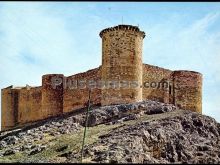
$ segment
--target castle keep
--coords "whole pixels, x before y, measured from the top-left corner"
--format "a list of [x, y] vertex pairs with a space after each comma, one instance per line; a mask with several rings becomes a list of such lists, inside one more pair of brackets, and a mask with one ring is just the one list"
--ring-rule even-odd
[[[142, 63], [142, 54], [143, 40], [145, 37], [145, 33], [135, 26], [127, 25], [120, 25], [105, 29], [100, 32], [100, 36], [102, 40], [102, 65], [97, 68], [81, 73], [70, 76], [65, 76], [62, 74], [48, 74], [42, 76], [42, 86], [36, 87], [25, 86], [21, 88], [10, 86], [1, 90], [2, 105], [1, 106], [2, 114], [1, 112], [2, 130], [6, 130], [27, 123], [45, 119], [49, 117], [56, 116], [86, 107], [88, 99], [89, 88], [91, 88], [91, 100], [92, 104], [101, 106], [114, 104], [129, 103], [145, 100], [153, 100], [173, 104], [183, 109], [195, 111], [201, 113], [202, 111], [202, 74], [192, 71], [182, 70], [174, 71]], [[83, 87], [79, 87], [81, 82], [85, 83]]]

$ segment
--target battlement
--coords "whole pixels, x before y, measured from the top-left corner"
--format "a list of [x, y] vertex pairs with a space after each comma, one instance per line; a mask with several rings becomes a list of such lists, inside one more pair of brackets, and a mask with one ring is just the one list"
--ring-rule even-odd
[[174, 73], [175, 74], [188, 73], [188, 74], [192, 73], [192, 74], [196, 75], [200, 76], [198, 75], [202, 76], [202, 73], [194, 71], [188, 70], [175, 70]]
[[134, 31], [141, 34], [143, 37], [144, 39], [145, 37], [145, 32], [141, 31], [140, 31], [139, 27], [130, 25], [119, 25], [117, 26], [116, 26], [108, 28], [105, 29], [100, 32], [99, 36], [102, 38], [103, 34], [107, 33], [108, 32], [116, 31], [120, 30], [129, 31]]

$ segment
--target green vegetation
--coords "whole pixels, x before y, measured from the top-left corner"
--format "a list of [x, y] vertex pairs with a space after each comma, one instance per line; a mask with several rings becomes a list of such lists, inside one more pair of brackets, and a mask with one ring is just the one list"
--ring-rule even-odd
[[[60, 155], [70, 152], [76, 153], [81, 152], [82, 143], [83, 137], [83, 132], [84, 128], [83, 128], [76, 133], [72, 134], [65, 134], [55, 137], [48, 134], [45, 134], [44, 138], [40, 141], [36, 141], [35, 145], [36, 144], [42, 144], [49, 143], [49, 146], [44, 150], [43, 151], [31, 156], [25, 151], [23, 152], [18, 152], [12, 155], [1, 157], [0, 156], [0, 161], [1, 163], [14, 162], [39, 162], [40, 159], [43, 162], [63, 160], [65, 160], [65, 157], [61, 157]], [[136, 120], [132, 120], [126, 121], [120, 124], [109, 125], [105, 125], [103, 124], [93, 127], [89, 127], [87, 130], [86, 141], [85, 145], [93, 144], [93, 143], [97, 141], [100, 135], [104, 135], [108, 133], [113, 129], [115, 128], [119, 129], [124, 126], [129, 125], [133, 125], [139, 122], [146, 121], [151, 121], [160, 119], [172, 116], [179, 116], [181, 112], [183, 113], [183, 111], [173, 111], [173, 112], [166, 113], [154, 115], [145, 115]], [[65, 146], [69, 146], [59, 152], [57, 151], [60, 147], [61, 148]], [[76, 161], [80, 162], [80, 158]], [[24, 144], [20, 144], [18, 145], [22, 145]]]

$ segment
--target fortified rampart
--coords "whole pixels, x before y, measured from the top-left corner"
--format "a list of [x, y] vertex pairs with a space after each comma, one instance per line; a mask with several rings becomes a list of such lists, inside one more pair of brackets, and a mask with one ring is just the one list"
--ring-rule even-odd
[[144, 84], [143, 91], [143, 100], [149, 99], [150, 100], [156, 100], [161, 102], [168, 103], [172, 102], [170, 98], [169, 97], [173, 98], [169, 95], [169, 90], [172, 86], [172, 81], [170, 81], [170, 77], [172, 73], [172, 71], [167, 69], [161, 68], [159, 67], [146, 64], [143, 64], [143, 86]]
[[98, 68], [96, 68], [83, 73], [82, 73], [67, 77], [66, 80], [66, 86], [64, 90], [64, 96], [63, 98], [64, 102], [63, 107], [63, 111], [64, 113], [72, 111], [76, 109], [78, 109], [83, 108], [87, 106], [89, 91], [89, 87], [90, 85], [93, 89], [91, 95], [91, 103], [97, 105], [101, 103], [101, 89], [93, 87], [94, 82], [99, 82], [97, 81], [101, 80], [101, 67]]
[[174, 71], [142, 63], [142, 50], [145, 33], [135, 26], [127, 25], [120, 25], [115, 27], [105, 29], [100, 32], [100, 36], [102, 39], [102, 65], [97, 68], [81, 73], [66, 77], [62, 74], [48, 74], [42, 76], [42, 86], [38, 87], [32, 87], [28, 86], [19, 88], [15, 88], [10, 86], [1, 90], [2, 100], [2, 130], [6, 130], [21, 125], [70, 112], [87, 106], [89, 89], [92, 88], [91, 97], [91, 101], [93, 105], [105, 105], [126, 103], [130, 103], [148, 99], [173, 104], [183, 109], [195, 111], [201, 113], [202, 111], [202, 74], [192, 71]]

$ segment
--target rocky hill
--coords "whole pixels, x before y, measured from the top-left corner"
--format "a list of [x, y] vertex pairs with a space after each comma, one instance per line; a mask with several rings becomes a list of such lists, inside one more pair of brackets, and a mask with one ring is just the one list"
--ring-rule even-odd
[[[210, 117], [186, 110], [182, 110], [172, 105], [162, 103], [148, 100], [149, 101], [139, 102], [132, 104], [116, 105], [93, 108], [90, 112], [88, 123], [89, 127], [87, 131], [83, 156], [83, 162], [97, 163], [190, 163], [220, 163], [220, 124]], [[78, 114], [70, 115], [66, 117], [59, 117], [42, 122], [36, 124], [25, 128], [0, 133], [0, 162], [64, 162], [81, 163], [81, 151], [85, 119], [85, 112]]]

